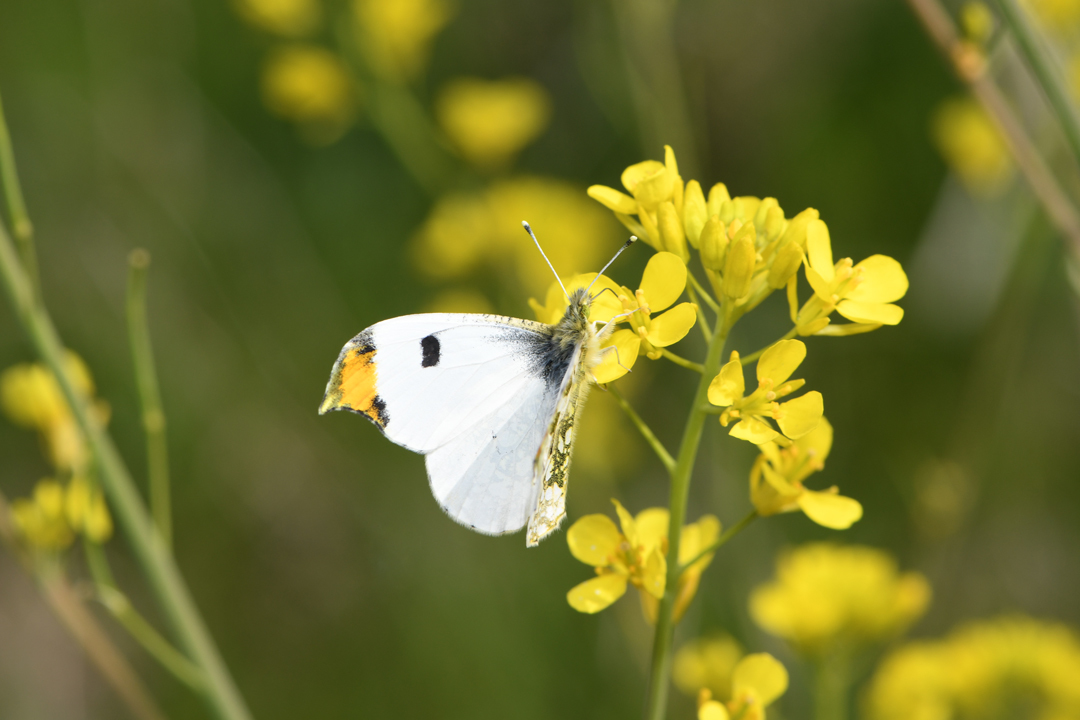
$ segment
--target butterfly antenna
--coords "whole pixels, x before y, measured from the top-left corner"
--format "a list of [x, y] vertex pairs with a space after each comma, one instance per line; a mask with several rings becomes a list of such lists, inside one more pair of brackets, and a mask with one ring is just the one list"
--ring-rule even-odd
[[639, 239], [635, 236], [631, 235], [629, 239], [625, 242], [608, 262], [601, 270], [587, 288], [587, 293], [599, 278], [611, 265], [619, 256], [619, 255], [631, 245]]
[[568, 302], [570, 301], [570, 297], [558, 274], [555, 270], [551, 262], [545, 254], [532, 229], [527, 221], [522, 221], [522, 225], [533, 240], [545, 261], [546, 261], [556, 278], [566, 297]]

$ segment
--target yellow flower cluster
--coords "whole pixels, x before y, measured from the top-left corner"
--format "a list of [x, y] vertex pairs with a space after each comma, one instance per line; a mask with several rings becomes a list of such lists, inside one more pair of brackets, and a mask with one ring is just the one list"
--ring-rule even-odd
[[[89, 481], [90, 455], [82, 434], [53, 374], [44, 365], [27, 363], [13, 366], [0, 373], [0, 409], [15, 424], [37, 431], [42, 439], [47, 458], [60, 476], [70, 478], [66, 488], [59, 482], [49, 479], [39, 482], [30, 498], [15, 499], [11, 508], [12, 518], [22, 537], [30, 547], [51, 551], [59, 550], [69, 546], [78, 532], [95, 542], [104, 542], [112, 533], [112, 523], [101, 491]], [[93, 396], [94, 384], [88, 368], [79, 356], [69, 350], [65, 359], [67, 370], [78, 392], [89, 398]], [[97, 399], [90, 405], [99, 422], [106, 423], [109, 413], [107, 404]]]
[[549, 95], [537, 82], [527, 78], [511, 78], [495, 81], [487, 81], [475, 78], [461, 78], [451, 81], [441, 89], [436, 104], [436, 115], [443, 130], [464, 158], [481, 168], [495, 170], [505, 167], [519, 151], [541, 134], [547, 126], [551, 111]]
[[942, 640], [912, 642], [894, 651], [882, 661], [871, 683], [866, 699], [867, 716], [873, 720], [907, 720], [911, 718], [964, 718], [968, 720], [989, 720], [1002, 717], [1060, 719], [1080, 719], [1080, 641], [1070, 627], [1019, 616], [1012, 616], [974, 623], [958, 629]]
[[[637, 586], [646, 616], [654, 623], [659, 602], [666, 589], [669, 514], [666, 508], [649, 508], [632, 517], [618, 501], [613, 500], [622, 530], [605, 514], [584, 515], [567, 530], [567, 541], [573, 557], [595, 568], [597, 577], [584, 581], [570, 590], [567, 596], [569, 604], [580, 612], [595, 613], [604, 609], [624, 595], [629, 585]], [[707, 514], [694, 523], [683, 527], [680, 539], [679, 563], [693, 562], [679, 577], [674, 612], [676, 620], [680, 619], [696, 593], [701, 574], [711, 562], [713, 553], [697, 556], [716, 542], [720, 534], [720, 522], [713, 516]]]
[[710, 689], [703, 687], [698, 698], [698, 720], [765, 720], [767, 707], [782, 695], [787, 689], [789, 680], [787, 671], [781, 663], [767, 653], [758, 653], [745, 656], [733, 668], [731, 678], [731, 697], [725, 704], [715, 699]]
[[261, 81], [263, 102], [271, 112], [296, 124], [303, 138], [312, 144], [321, 145], [334, 142], [346, 131], [355, 119], [359, 103], [359, 86], [352, 78], [345, 64], [338, 55], [317, 45], [296, 44], [280, 47], [269, 55], [264, 64]]
[[[49, 461], [59, 472], [81, 472], [85, 469], [89, 460], [88, 450], [68, 405], [53, 374], [40, 363], [14, 365], [0, 374], [0, 407], [10, 420], [16, 424], [40, 432]], [[69, 351], [66, 356], [67, 369], [77, 391], [88, 397], [93, 397], [94, 385], [88, 368], [80, 357]], [[99, 400], [94, 403], [93, 408], [101, 422], [107, 422], [109, 411], [107, 404]]]
[[54, 480], [42, 480], [37, 484], [31, 497], [17, 499], [12, 503], [11, 512], [13, 521], [20, 535], [29, 547], [46, 551], [59, 551], [69, 546], [79, 532], [96, 544], [104, 542], [112, 535], [112, 521], [100, 489], [92, 488], [85, 478], [76, 475], [66, 488]]
[[234, 0], [233, 4], [238, 14], [247, 22], [266, 31], [287, 37], [298, 37], [310, 35], [319, 27], [322, 19], [322, 7], [319, 0]]
[[783, 638], [804, 654], [819, 656], [837, 649], [849, 650], [888, 639], [900, 633], [923, 614], [929, 602], [931, 591], [927, 580], [918, 573], [900, 573], [893, 558], [883, 551], [863, 546], [842, 546], [826, 543], [812, 543], [783, 554], [778, 560], [776, 580], [756, 588], [750, 598], [750, 611], [755, 622], [766, 631]]
[[434, 39], [452, 17], [452, 8], [448, 0], [353, 0], [352, 6], [356, 25], [358, 43], [372, 71], [383, 80], [400, 83], [415, 79], [426, 66]]
[[730, 699], [732, 692], [732, 676], [734, 669], [744, 654], [742, 647], [731, 636], [721, 635], [720, 636], [699, 638], [681, 646], [675, 655], [672, 670], [672, 680], [679, 689], [690, 696], [697, 696], [701, 689], [707, 689], [713, 698]]

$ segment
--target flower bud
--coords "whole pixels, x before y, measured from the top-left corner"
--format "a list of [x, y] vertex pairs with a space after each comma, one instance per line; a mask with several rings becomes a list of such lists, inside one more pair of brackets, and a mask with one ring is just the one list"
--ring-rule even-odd
[[724, 200], [720, 205], [717, 213], [722, 221], [726, 224], [729, 223], [736, 218], [736, 209], [732, 200]]
[[796, 243], [787, 243], [778, 252], [770, 268], [767, 281], [770, 288], [777, 289], [782, 288], [797, 271], [803, 259], [803, 253], [801, 247]]
[[703, 266], [707, 269], [718, 272], [723, 270], [725, 257], [729, 242], [728, 238], [724, 230], [723, 225], [718, 216], [713, 215], [706, 222], [701, 231], [699, 242], [700, 254]]
[[783, 211], [778, 205], [774, 207], [769, 208], [764, 220], [763, 231], [766, 239], [766, 243], [770, 243], [776, 240], [783, 233], [786, 228], [787, 222], [785, 219]]
[[806, 244], [806, 228], [810, 221], [819, 217], [818, 211], [812, 208], [808, 208], [795, 216], [788, 224], [787, 229], [781, 239], [782, 244], [794, 242], [805, 248]]
[[779, 207], [777, 200], [771, 197], [768, 197], [761, 200], [754, 215], [753, 220], [754, 224], [760, 228], [763, 228], [769, 211], [773, 208]]
[[709, 217], [720, 214], [721, 204], [726, 201], [730, 201], [730, 196], [726, 187], [723, 183], [717, 183], [709, 191], [707, 206], [707, 213]]
[[752, 196], [741, 196], [733, 199], [735, 206], [735, 216], [747, 223], [753, 223], [759, 206], [761, 202], [759, 198]]
[[676, 255], [686, 263], [689, 259], [689, 252], [687, 248], [683, 227], [672, 201], [666, 201], [658, 207], [658, 227], [663, 249]]
[[687, 239], [692, 247], [699, 248], [699, 238], [701, 230], [708, 218], [706, 201], [699, 183], [694, 179], [686, 184], [683, 202], [683, 221]]
[[[754, 244], [754, 233], [740, 230], [737, 238], [732, 241], [725, 261], [723, 287], [724, 293], [733, 299], [745, 296], [749, 291], [756, 261], [756, 250]], [[752, 229], [753, 225], [746, 226]]]

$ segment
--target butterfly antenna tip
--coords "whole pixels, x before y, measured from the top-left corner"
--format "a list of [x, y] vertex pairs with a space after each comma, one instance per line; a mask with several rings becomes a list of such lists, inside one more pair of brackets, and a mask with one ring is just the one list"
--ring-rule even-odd
[[569, 303], [570, 297], [558, 274], [555, 270], [551, 262], [544, 252], [529, 223], [523, 220], [522, 222], [522, 226], [532, 239], [536, 245], [542, 256], [555, 276]]

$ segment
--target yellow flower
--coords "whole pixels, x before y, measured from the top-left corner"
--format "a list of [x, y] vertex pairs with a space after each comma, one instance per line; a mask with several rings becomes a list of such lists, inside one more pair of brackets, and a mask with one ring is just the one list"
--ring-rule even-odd
[[1080, 0], [1026, 0], [1024, 4], [1030, 8], [1039, 20], [1047, 29], [1065, 34], [1073, 32], [1080, 21]]
[[889, 654], [880, 664], [869, 686], [866, 705], [870, 720], [897, 720], [964, 717], [973, 720], [991, 720], [1002, 716], [1062, 719], [1080, 717], [1080, 644], [1074, 629], [1061, 624], [1045, 622], [1021, 616], [1012, 616], [972, 623], [954, 631], [944, 639], [909, 643]]
[[[854, 265], [850, 258], [844, 258], [834, 264], [828, 228], [819, 218], [808, 222], [806, 230], [807, 259], [805, 265], [806, 277], [815, 293], [793, 318], [800, 334], [843, 335], [872, 330], [884, 325], [897, 325], [903, 317], [903, 310], [892, 303], [904, 296], [908, 288], [908, 278], [897, 261], [884, 255], [874, 255]], [[834, 311], [852, 321], [854, 325], [829, 326], [829, 315]]]
[[786, 692], [789, 680], [787, 671], [781, 663], [767, 653], [756, 653], [744, 657], [735, 667], [732, 674], [732, 699], [725, 705], [713, 699], [709, 689], [704, 689], [699, 696], [698, 720], [728, 720], [733, 717], [742, 720], [765, 720], [767, 707]]
[[831, 448], [833, 433], [831, 425], [823, 416], [816, 428], [795, 441], [788, 448], [780, 448], [775, 442], [767, 442], [760, 445], [762, 452], [754, 463], [750, 476], [750, 496], [757, 511], [762, 517], [801, 509], [813, 522], [834, 529], [846, 529], [862, 517], [862, 508], [858, 501], [838, 494], [838, 489], [834, 486], [824, 491], [813, 491], [804, 487], [803, 482], [809, 475], [822, 469]]
[[517, 280], [515, 287], [533, 295], [545, 292], [553, 279], [550, 271], [521, 227], [521, 220], [529, 220], [552, 263], [564, 277], [597, 268], [617, 246], [619, 239], [618, 228], [607, 213], [583, 196], [578, 187], [560, 180], [538, 177], [519, 177], [496, 182], [482, 192], [450, 195], [439, 199], [414, 238], [411, 249], [412, 261], [423, 274], [435, 279], [450, 280], [463, 278], [483, 268]]
[[[45, 366], [36, 363], [12, 366], [0, 374], [0, 407], [14, 423], [39, 431], [44, 441], [49, 461], [56, 469], [68, 472], [85, 468], [89, 460], [89, 453], [80, 430], [54, 376]], [[82, 359], [69, 350], [66, 355], [67, 370], [77, 391], [89, 397], [93, 395], [94, 385], [89, 371]], [[109, 412], [107, 403], [95, 401], [91, 408], [100, 423], [107, 422]]]
[[683, 645], [675, 654], [672, 671], [672, 679], [676, 686], [685, 693], [692, 696], [697, 695], [702, 688], [708, 689], [712, 696], [726, 700], [731, 697], [732, 690], [731, 683], [733, 670], [743, 654], [743, 650], [735, 640], [726, 635], [712, 638], [700, 638]]
[[465, 158], [474, 164], [486, 169], [497, 169], [508, 164], [523, 147], [540, 135], [547, 126], [550, 115], [550, 100], [544, 88], [529, 78], [513, 78], [497, 81], [489, 81], [473, 78], [461, 78], [448, 83], [440, 92], [436, 105], [436, 114], [443, 130]]
[[432, 42], [452, 16], [450, 3], [445, 0], [353, 0], [353, 10], [357, 26], [360, 46], [373, 72], [384, 80], [401, 83], [416, 78], [426, 66]]
[[[732, 353], [731, 360], [723, 366], [711, 383], [708, 392], [708, 399], [714, 405], [729, 408], [720, 415], [720, 422], [725, 428], [733, 420], [739, 420], [729, 433], [733, 436], [760, 445], [773, 440], [787, 445], [788, 439], [797, 439], [811, 432], [819, 423], [823, 414], [823, 400], [820, 392], [812, 391], [792, 400], [782, 403], [776, 401], [803, 387], [805, 380], [788, 380], [806, 356], [805, 344], [797, 340], [782, 340], [763, 353], [757, 364], [758, 387], [749, 395], [744, 397], [745, 383], [742, 365], [737, 352]], [[772, 418], [781, 429], [778, 433], [765, 419]]]
[[[601, 514], [588, 515], [578, 520], [567, 532], [568, 545], [575, 558], [595, 568], [597, 576], [572, 588], [567, 595], [568, 603], [579, 612], [595, 613], [604, 609], [624, 595], [630, 583], [639, 589], [644, 610], [651, 621], [655, 621], [657, 605], [665, 590], [667, 567], [666, 559], [669, 512], [664, 508], [649, 508], [633, 517], [618, 502], [613, 500], [620, 520], [621, 532], [610, 518]], [[698, 522], [683, 527], [680, 542], [679, 563], [690, 562], [719, 537], [720, 525], [715, 517], [706, 514]], [[680, 619], [696, 591], [701, 574], [713, 558], [711, 552], [696, 561], [680, 576], [674, 611], [675, 620]]]
[[755, 588], [750, 598], [750, 611], [755, 622], [765, 630], [788, 641], [801, 652], [811, 655], [822, 655], [837, 647], [852, 649], [858, 646], [883, 641], [898, 634], [923, 614], [930, 600], [930, 588], [926, 579], [918, 573], [899, 573], [894, 559], [883, 551], [863, 546], [839, 546], [827, 543], [812, 543], [783, 554], [778, 559], [776, 581]]
[[55, 481], [46, 479], [38, 483], [31, 498], [20, 498], [13, 501], [11, 509], [13, 523], [21, 536], [30, 547], [47, 551], [57, 551], [68, 547], [74, 539], [74, 534], [66, 518], [63, 486]]
[[341, 137], [355, 119], [358, 103], [358, 87], [341, 59], [335, 54], [321, 47], [312, 45], [292, 45], [279, 48], [268, 56], [262, 72], [261, 85], [263, 102], [272, 113], [297, 124], [304, 140], [317, 145], [332, 143]]
[[249, 23], [266, 31], [289, 37], [296, 37], [309, 35], [317, 29], [321, 21], [321, 6], [318, 0], [234, 0], [233, 4], [240, 16]]
[[931, 132], [934, 143], [949, 167], [972, 194], [979, 196], [994, 197], [999, 195], [1006, 189], [1012, 174], [1012, 159], [1007, 147], [997, 128], [978, 102], [967, 96], [945, 99], [932, 114]]
[[113, 527], [111, 517], [107, 508], [103, 494], [99, 488], [92, 488], [89, 482], [81, 475], [75, 475], [69, 484], [65, 494], [65, 512], [68, 523], [75, 531], [81, 532], [94, 543], [103, 543], [111, 536]]

